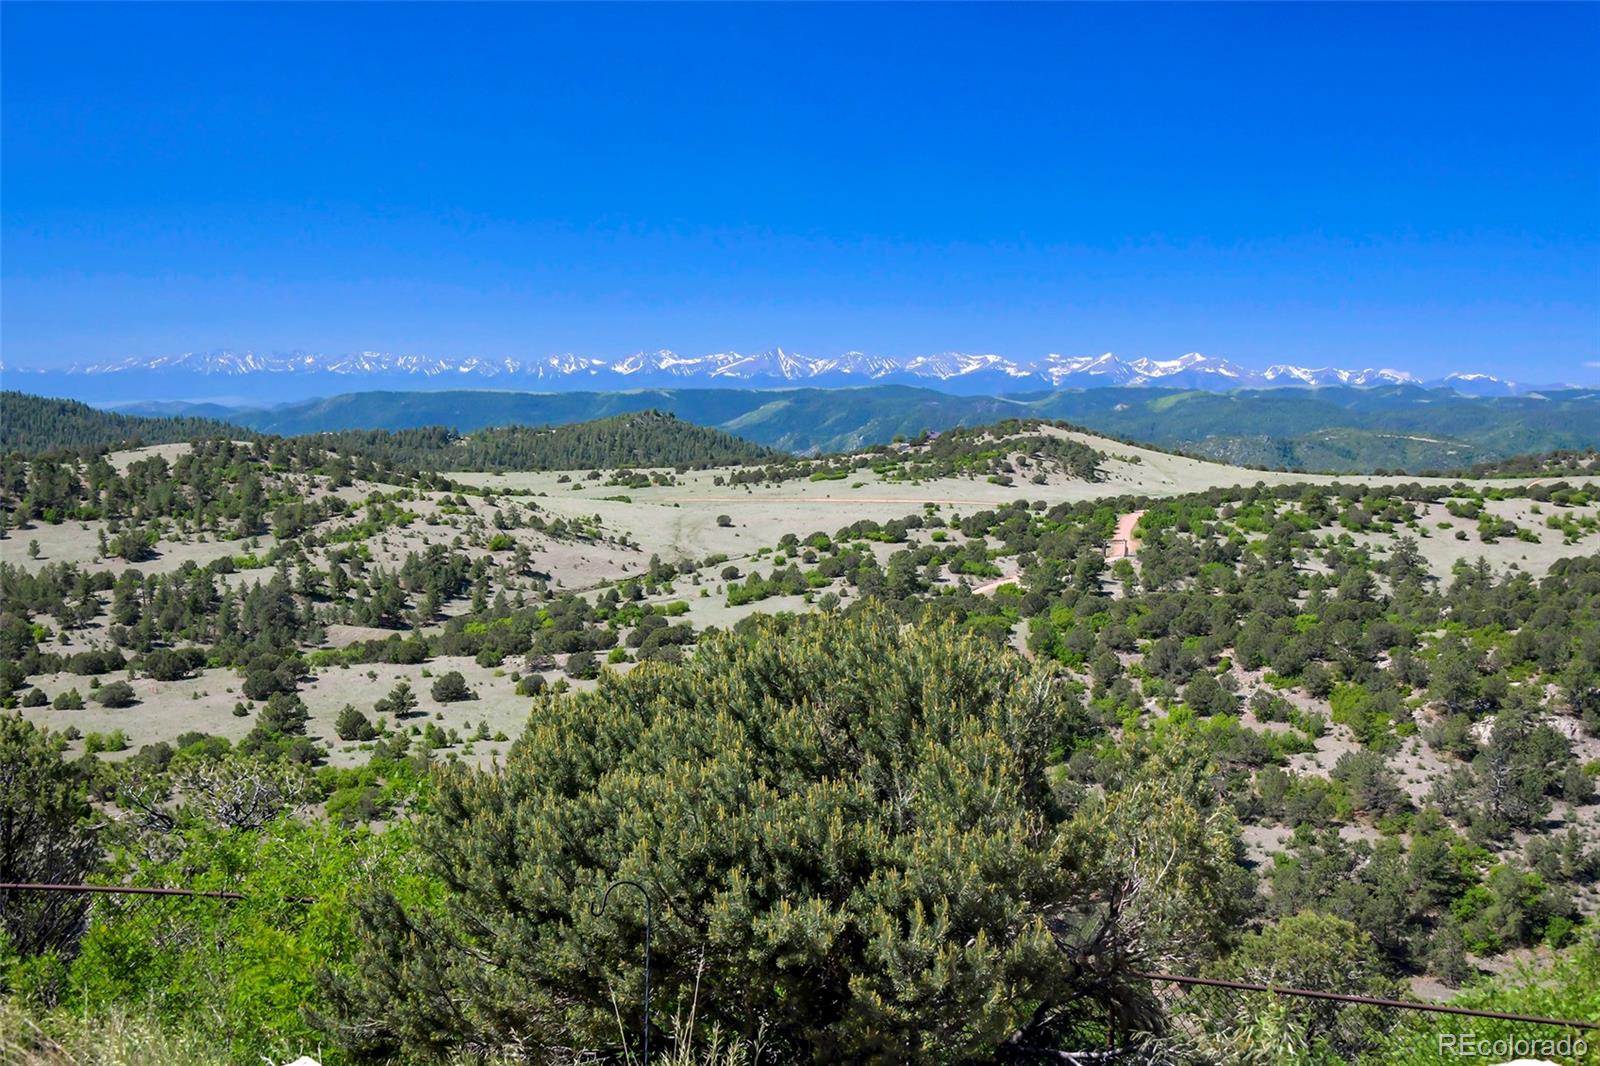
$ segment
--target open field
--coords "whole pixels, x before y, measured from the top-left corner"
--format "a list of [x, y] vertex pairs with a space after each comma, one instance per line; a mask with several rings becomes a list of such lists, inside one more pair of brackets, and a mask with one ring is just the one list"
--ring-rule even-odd
[[[1091, 481], [1051, 473], [1046, 484], [997, 485], [978, 477], [954, 477], [922, 482], [892, 480], [866, 469], [843, 481], [799, 481], [733, 490], [716, 482], [725, 472], [712, 469], [677, 474], [680, 485], [624, 490], [581, 481], [559, 472], [499, 473], [455, 472], [452, 478], [484, 488], [533, 494], [543, 508], [568, 517], [598, 515], [608, 528], [628, 529], [646, 557], [655, 552], [666, 558], [694, 558], [718, 552], [737, 558], [769, 545], [788, 532], [828, 531], [860, 519], [888, 521], [930, 506], [948, 514], [1000, 506], [1019, 499], [1042, 500], [1048, 505], [1125, 497], [1173, 497], [1219, 488], [1259, 485], [1467, 485], [1474, 488], [1512, 488], [1545, 480], [1539, 478], [1466, 481], [1395, 476], [1341, 477], [1252, 470], [1185, 457], [1083, 434], [1050, 429], [1049, 433], [1100, 448], [1107, 456], [1101, 480]], [[1472, 543], [1459, 547], [1430, 544], [1429, 561], [1443, 575], [1458, 559], [1478, 557], [1473, 547], [1496, 548]], [[1516, 551], [1503, 544], [1487, 554], [1494, 563], [1522, 562], [1530, 544]], [[1559, 543], [1535, 553], [1525, 564], [1538, 570], [1560, 555]], [[573, 572], [568, 585], [576, 588], [592, 569]], [[733, 523], [721, 528], [716, 517], [726, 514]], [[1528, 519], [1526, 506], [1516, 512]]]

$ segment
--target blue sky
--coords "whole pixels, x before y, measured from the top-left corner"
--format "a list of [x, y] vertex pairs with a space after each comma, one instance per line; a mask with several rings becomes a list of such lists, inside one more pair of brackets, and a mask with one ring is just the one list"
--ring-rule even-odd
[[229, 347], [532, 357], [567, 350], [603, 356], [665, 346], [688, 352], [781, 345], [819, 354], [853, 348], [894, 355], [946, 349], [1171, 356], [1195, 349], [1259, 366], [1273, 361], [1500, 372], [1526, 380], [1600, 380], [1600, 5], [797, 6], [67, 5], [5, 4], [0, 212], [3, 217], [3, 360], [14, 367]]

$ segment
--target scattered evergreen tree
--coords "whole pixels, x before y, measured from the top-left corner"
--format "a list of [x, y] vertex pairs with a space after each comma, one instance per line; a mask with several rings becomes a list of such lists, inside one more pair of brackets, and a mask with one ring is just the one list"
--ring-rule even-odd
[[468, 685], [463, 675], [458, 671], [449, 671], [435, 679], [430, 689], [433, 699], [440, 703], [449, 703], [475, 699], [475, 695]]
[[335, 725], [335, 731], [339, 738], [346, 741], [367, 741], [375, 738], [377, 733], [367, 716], [352, 705], [346, 704], [337, 717]]
[[117, 681], [103, 685], [95, 691], [91, 698], [103, 706], [110, 708], [121, 708], [133, 705], [137, 700], [135, 691], [131, 685], [124, 681]]

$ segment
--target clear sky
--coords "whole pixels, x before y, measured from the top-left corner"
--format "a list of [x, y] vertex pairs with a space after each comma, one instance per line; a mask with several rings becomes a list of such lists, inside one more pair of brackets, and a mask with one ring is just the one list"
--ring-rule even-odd
[[533, 357], [567, 350], [603, 356], [665, 346], [689, 353], [782, 346], [822, 355], [853, 348], [896, 356], [939, 350], [1173, 356], [1193, 349], [1259, 366], [1275, 361], [1507, 373], [1522, 380], [1600, 380], [1600, 5], [799, 6], [66, 5], [5, 3], [3, 11], [3, 309], [3, 360], [18, 367], [221, 348]]

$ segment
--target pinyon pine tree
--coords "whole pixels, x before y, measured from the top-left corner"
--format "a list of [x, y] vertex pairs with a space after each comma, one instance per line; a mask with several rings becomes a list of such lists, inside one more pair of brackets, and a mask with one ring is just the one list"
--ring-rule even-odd
[[[1047, 767], [1077, 724], [1077, 701], [1016, 655], [947, 627], [902, 627], [883, 611], [862, 610], [848, 618], [763, 619], [744, 632], [709, 637], [686, 666], [643, 665], [624, 676], [604, 673], [596, 691], [543, 696], [501, 770], [444, 767], [418, 833], [429, 867], [446, 889], [431, 907], [406, 907], [381, 891], [366, 896], [359, 918], [365, 948], [352, 978], [327, 979], [336, 1012], [323, 1022], [356, 1058], [428, 1059], [463, 1047], [544, 1058], [577, 1048], [616, 1052], [619, 1010], [633, 1030], [641, 997], [642, 906], [636, 896], [615, 895], [603, 917], [589, 910], [613, 879], [634, 878], [657, 894], [654, 972], [656, 1030], [695, 1000], [700, 1024], [765, 1038], [770, 1060], [954, 1062], [991, 1052], [1009, 1039], [1046, 1044], [1085, 1019], [1149, 1018], [1148, 988], [1124, 974], [1141, 949], [1135, 919], [1202, 954], [1230, 916], [1201, 883], [1220, 884], [1233, 849], [1225, 808], [1199, 812], [1180, 793], [1163, 805], [1146, 782], [1070, 811], [1053, 792]], [[1161, 884], [1164, 877], [1200, 903], [1187, 910]], [[1130, 831], [1123, 848], [1107, 837], [1118, 825]]]

